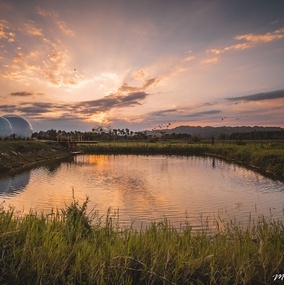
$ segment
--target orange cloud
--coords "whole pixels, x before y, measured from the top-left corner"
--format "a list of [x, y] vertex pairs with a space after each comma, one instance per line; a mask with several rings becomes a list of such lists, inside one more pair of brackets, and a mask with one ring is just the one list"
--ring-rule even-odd
[[0, 39], [8, 39], [8, 42], [12, 42], [16, 41], [14, 40], [15, 34], [10, 30], [12, 29], [9, 24], [6, 20], [0, 19]]
[[131, 78], [136, 80], [140, 80], [145, 78], [147, 75], [146, 71], [142, 70], [140, 70], [138, 71], [133, 73]]
[[13, 65], [5, 65], [6, 70], [2, 72], [2, 76], [11, 80], [22, 82], [28, 82], [31, 80], [38, 80], [36, 81], [48, 80], [51, 85], [58, 86], [74, 86], [85, 81], [84, 75], [77, 72], [68, 66], [70, 62], [70, 56], [68, 52], [55, 44], [55, 43], [44, 38], [43, 37], [44, 49], [39, 49], [42, 43], [41, 41], [37, 47], [27, 53], [19, 52], [12, 58]]
[[[43, 30], [37, 27], [33, 21], [30, 21], [21, 25], [21, 27], [13, 27], [7, 20], [0, 20], [0, 39], [4, 39], [10, 42], [14, 42], [16, 35], [15, 30], [17, 30], [17, 35], [20, 32], [36, 37], [32, 44], [28, 46], [29, 50], [23, 51], [21, 47], [16, 47], [16, 52], [13, 54], [6, 51], [6, 56], [0, 59], [5, 61], [1, 66], [5, 69], [1, 72], [3, 77], [20, 82], [27, 82], [34, 80], [41, 82], [44, 80], [48, 80], [50, 84], [57, 86], [73, 86], [85, 81], [84, 75], [80, 74], [70, 67], [71, 57], [67, 50], [66, 50], [54, 40], [45, 37]], [[73, 34], [62, 21], [59, 21], [61, 29], [66, 34], [71, 35]], [[44, 11], [40, 10], [40, 12], [43, 16]], [[53, 16], [57, 15], [51, 14]]]
[[188, 70], [187, 68], [183, 66], [178, 65], [176, 66], [170, 71], [169, 75], [164, 77], [163, 79], [167, 79], [172, 76], [175, 76]]
[[135, 92], [139, 92], [144, 91], [151, 86], [156, 84], [159, 81], [158, 78], [151, 78], [153, 79], [144, 80], [144, 83], [142, 87], [137, 87], [131, 86], [126, 83], [123, 84], [118, 90], [118, 92], [126, 93]]
[[62, 32], [66, 35], [69, 36], [73, 36], [75, 35], [74, 31], [68, 28], [65, 22], [61, 21], [56, 21], [57, 25]]
[[44, 17], [48, 17], [57, 18], [59, 17], [59, 14], [57, 12], [51, 11], [47, 11], [41, 8], [37, 7], [37, 9], [36, 9], [38, 14]]
[[60, 16], [57, 12], [51, 11], [47, 11], [42, 9], [38, 7], [37, 9], [37, 13], [42, 16], [51, 18], [56, 21], [55, 22], [60, 31], [64, 33], [65, 35], [69, 36], [73, 36], [75, 35], [74, 31], [70, 29], [64, 21], [60, 20], [59, 21]]
[[14, 63], [23, 62], [24, 62], [24, 60], [22, 56], [22, 53], [18, 53], [15, 57], [14, 55], [13, 61]]
[[259, 34], [251, 34], [253, 33], [237, 36], [236, 35], [235, 39], [240, 40], [244, 40], [248, 42], [256, 43], [261, 42], [269, 42], [280, 39], [284, 38], [284, 28], [282, 28], [271, 33], [267, 33], [263, 35]]
[[153, 79], [146, 80], [144, 85], [143, 86], [143, 90], [144, 90], [151, 86], [152, 85], [154, 85], [158, 83], [159, 82], [158, 78], [151, 78]]
[[252, 47], [252, 44], [246, 43], [241, 43], [243, 44], [238, 44], [229, 46], [222, 49], [210, 49], [206, 52], [208, 53], [217, 54], [215, 55], [221, 54], [228, 51], [235, 50], [242, 50]]
[[24, 26], [26, 31], [30, 34], [35, 36], [39, 36], [41, 37], [43, 36], [42, 29], [39, 29], [35, 27], [33, 23], [28, 23], [30, 24], [25, 24]]
[[192, 55], [192, 51], [190, 50], [189, 50], [185, 53], [187, 53], [187, 56], [181, 60], [183, 61], [181, 62], [186, 62], [191, 61], [195, 59], [195, 56]]
[[201, 61], [202, 64], [208, 64], [217, 63], [219, 61], [217, 57], [212, 57], [214, 58], [209, 58]]
[[211, 49], [207, 50], [207, 53], [216, 54], [216, 55], [221, 54], [228, 51], [235, 50], [243, 50], [254, 47], [256, 44], [261, 43], [265, 43], [270, 42], [284, 38], [284, 28], [275, 31], [271, 33], [261, 34], [253, 34], [253, 33], [236, 36], [234, 39], [240, 41], [244, 41], [243, 43], [239, 43], [219, 49]]
[[31, 79], [30, 74], [26, 74], [19, 71], [9, 72], [6, 71], [2, 73], [2, 75], [3, 77], [8, 79], [17, 81], [22, 82], [26, 82], [30, 80]]
[[183, 59], [184, 63], [185, 62], [191, 61], [196, 58], [193, 56], [189, 56]]
[[141, 91], [144, 89], [140, 87], [135, 87], [131, 86], [126, 83], [125, 83], [117, 90], [120, 92], [136, 92]]

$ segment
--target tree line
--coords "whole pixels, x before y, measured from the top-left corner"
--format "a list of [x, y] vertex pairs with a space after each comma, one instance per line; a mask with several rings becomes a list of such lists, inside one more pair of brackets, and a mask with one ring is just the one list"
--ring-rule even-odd
[[87, 141], [106, 140], [113, 140], [130, 139], [143, 140], [148, 138], [146, 131], [135, 132], [128, 129], [113, 129], [109, 127], [95, 127], [91, 131], [87, 132], [77, 131], [65, 131], [52, 129], [45, 131], [34, 132], [32, 137], [43, 140], [58, 140], [59, 136], [64, 137], [72, 137], [74, 138], [79, 137], [83, 140]]
[[[199, 142], [197, 141], [209, 140], [200, 135], [196, 134], [191, 135], [186, 133], [167, 133], [163, 131], [157, 134], [151, 134], [151, 132], [143, 131], [133, 131], [127, 128], [123, 128], [99, 127], [95, 127], [90, 131], [83, 132], [81, 131], [65, 131], [52, 129], [45, 131], [34, 132], [32, 137], [43, 140], [58, 140], [59, 136], [67, 137], [68, 136], [76, 138], [80, 136], [81, 140], [91, 141], [102, 140], [148, 140], [152, 142], [160, 140], [177, 140]], [[259, 140], [284, 140], [284, 132], [276, 131], [250, 131], [252, 132], [243, 133], [237, 132], [230, 134], [222, 133], [215, 136], [208, 138], [213, 142], [216, 140], [227, 141], [243, 141], [250, 140], [254, 141]]]

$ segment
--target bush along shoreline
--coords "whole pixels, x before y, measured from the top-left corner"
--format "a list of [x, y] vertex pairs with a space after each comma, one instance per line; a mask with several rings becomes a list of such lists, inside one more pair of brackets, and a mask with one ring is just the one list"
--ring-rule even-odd
[[120, 228], [118, 223], [108, 214], [101, 216], [95, 211], [87, 212], [88, 199], [81, 205], [75, 201], [60, 212], [53, 212], [48, 215], [38, 214], [33, 212], [23, 217], [16, 217], [12, 209], [6, 211], [0, 207], [0, 284], [219, 284], [282, 284], [280, 279], [284, 273], [284, 257], [283, 253], [284, 243], [284, 224], [279, 221], [261, 219], [251, 223], [250, 227], [246, 229], [242, 228], [232, 221], [223, 225], [216, 222], [216, 229], [208, 235], [208, 231], [193, 233], [190, 225], [186, 224], [179, 229], [172, 227], [169, 221], [153, 223], [146, 228], [139, 231], [132, 228]]

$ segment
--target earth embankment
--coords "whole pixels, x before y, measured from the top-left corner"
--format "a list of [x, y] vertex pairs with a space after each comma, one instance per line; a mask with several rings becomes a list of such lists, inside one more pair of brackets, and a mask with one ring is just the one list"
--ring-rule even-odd
[[55, 142], [47, 142], [31, 140], [26, 141], [24, 140], [4, 140], [0, 142], [0, 173], [3, 174], [7, 173], [14, 172], [24, 169], [49, 160], [58, 159], [62, 159], [70, 156], [70, 153], [63, 147], [59, 145]]

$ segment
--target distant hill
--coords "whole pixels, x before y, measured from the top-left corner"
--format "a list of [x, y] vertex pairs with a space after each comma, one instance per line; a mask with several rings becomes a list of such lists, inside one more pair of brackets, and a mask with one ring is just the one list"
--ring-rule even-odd
[[240, 133], [263, 132], [284, 132], [284, 128], [276, 127], [261, 127], [257, 126], [251, 127], [247, 126], [235, 127], [225, 127], [227, 126], [219, 127], [214, 127], [206, 126], [208, 127], [192, 126], [178, 126], [178, 127], [171, 129], [164, 129], [151, 131], [147, 131], [147, 134], [152, 135], [161, 135], [161, 131], [165, 134], [183, 134], [198, 135], [203, 138], [217, 137], [222, 134], [225, 134], [230, 135], [234, 133]]

